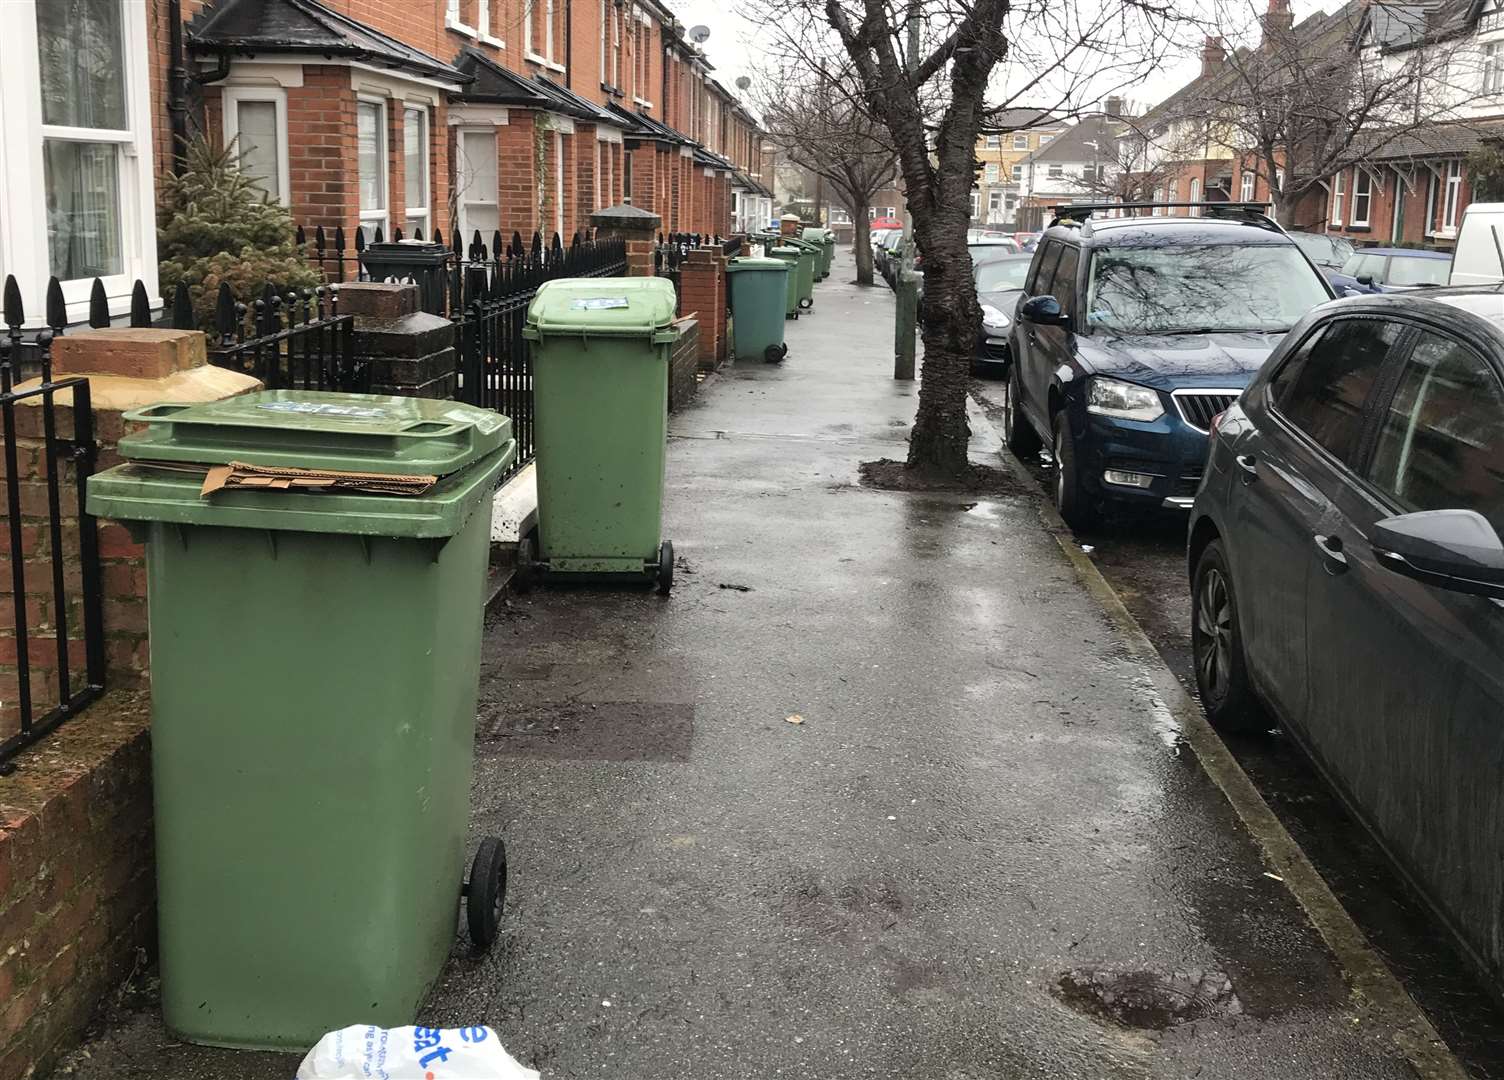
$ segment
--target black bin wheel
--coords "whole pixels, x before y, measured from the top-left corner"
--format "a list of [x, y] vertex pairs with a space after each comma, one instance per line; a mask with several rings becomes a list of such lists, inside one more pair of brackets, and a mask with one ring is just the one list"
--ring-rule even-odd
[[503, 841], [496, 837], [484, 837], [481, 842], [472, 863], [469, 881], [465, 889], [467, 922], [472, 946], [478, 951], [486, 951], [496, 939], [504, 905], [507, 882], [507, 860]]
[[787, 354], [787, 344], [776, 344], [767, 346], [764, 353], [764, 360], [768, 363], [781, 363], [785, 358]]
[[658, 594], [664, 596], [668, 596], [672, 587], [673, 579], [674, 555], [673, 546], [670, 541], [663, 541], [659, 549], [656, 579]]

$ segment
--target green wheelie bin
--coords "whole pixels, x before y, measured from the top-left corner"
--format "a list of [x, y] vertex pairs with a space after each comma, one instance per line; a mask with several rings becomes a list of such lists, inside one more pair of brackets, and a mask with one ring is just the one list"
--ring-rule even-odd
[[467, 886], [463, 879], [492, 496], [498, 477], [517, 455], [508, 418], [446, 400], [269, 390], [204, 405], [157, 404], [125, 415], [145, 427], [118, 444], [125, 463], [89, 479], [88, 512], [124, 522], [145, 542], [149, 595], [153, 773], [162, 1009], [166, 1027], [191, 1042], [245, 1048], [306, 1049], [328, 1031], [356, 1024], [409, 1025], [451, 951], [462, 892], [475, 947], [494, 939], [505, 887], [505, 851], [494, 837], [481, 841]]
[[729, 261], [727, 267], [733, 326], [733, 348], [738, 359], [760, 358], [769, 363], [780, 363], [787, 354], [784, 331], [787, 282], [793, 266], [783, 258], [739, 257]]
[[536, 579], [602, 579], [656, 584], [661, 595], [669, 594], [673, 577], [673, 547], [660, 537], [666, 454], [669, 355], [681, 332], [676, 325], [676, 296], [671, 281], [657, 277], [557, 279], [543, 284], [529, 307], [523, 333], [532, 346], [538, 505], [538, 542], [525, 537], [518, 553], [518, 584], [524, 588]]
[[799, 266], [803, 256], [798, 248], [777, 244], [767, 247], [767, 256], [785, 262], [789, 268], [786, 274], [785, 291], [785, 319], [798, 319], [801, 308], [801, 296]]
[[822, 249], [820, 245], [792, 236], [781, 237], [781, 243], [786, 246], [795, 248], [800, 254], [797, 270], [800, 295], [800, 308], [807, 311], [813, 307], [813, 289], [818, 276], [818, 266]]
[[814, 227], [807, 227], [802, 230], [800, 238], [805, 241], [817, 245], [816, 278], [821, 281], [830, 276], [834, 249], [833, 234], [824, 228]]

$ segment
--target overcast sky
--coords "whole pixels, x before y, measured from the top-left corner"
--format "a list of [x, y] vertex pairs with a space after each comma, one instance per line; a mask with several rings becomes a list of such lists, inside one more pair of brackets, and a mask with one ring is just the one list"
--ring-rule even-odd
[[[741, 75], [754, 76], [761, 65], [761, 56], [766, 47], [765, 39], [752, 24], [731, 10], [734, 5], [723, 0], [669, 0], [669, 5], [689, 27], [703, 25], [710, 29], [710, 36], [702, 47], [716, 69], [715, 76], [729, 90], [736, 92], [735, 81]], [[1200, 67], [1199, 49], [1193, 49], [1174, 64], [1165, 66], [1128, 92], [1128, 99], [1140, 109], [1153, 105], [1195, 77]], [[1342, 6], [1344, 0], [1291, 0], [1297, 21], [1318, 10], [1332, 11]]]

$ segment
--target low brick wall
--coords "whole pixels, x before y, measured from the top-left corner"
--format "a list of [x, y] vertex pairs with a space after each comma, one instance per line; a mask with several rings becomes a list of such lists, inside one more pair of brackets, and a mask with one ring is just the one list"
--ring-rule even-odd
[[670, 352], [669, 391], [668, 409], [672, 412], [682, 407], [694, 398], [698, 383], [701, 332], [699, 323], [692, 319], [681, 323], [682, 333]]
[[18, 773], [0, 782], [0, 1080], [15, 1080], [46, 1072], [76, 1043], [104, 1000], [155, 947], [155, 892], [149, 750], [149, 704], [142, 692], [110, 692], [25, 755]]
[[701, 370], [713, 371], [726, 359], [728, 347], [726, 257], [716, 248], [697, 248], [690, 252], [681, 266], [680, 286], [682, 294], [680, 308], [686, 315], [695, 315], [700, 323], [698, 360]]

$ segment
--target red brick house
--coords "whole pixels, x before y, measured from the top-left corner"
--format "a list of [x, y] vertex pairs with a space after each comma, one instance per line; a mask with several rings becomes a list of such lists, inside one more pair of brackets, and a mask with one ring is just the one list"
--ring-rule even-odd
[[0, 57], [0, 273], [15, 274], [25, 296], [41, 296], [49, 277], [59, 277], [72, 314], [83, 315], [93, 278], [103, 279], [114, 311], [125, 311], [134, 280], [156, 288], [155, 198], [157, 179], [174, 168], [175, 148], [193, 134], [236, 144], [270, 197], [284, 203], [299, 224], [385, 235], [492, 232], [572, 236], [597, 208], [628, 201], [661, 215], [666, 230], [725, 234], [732, 230], [732, 194], [757, 194], [761, 188], [761, 133], [745, 107], [713, 77], [712, 68], [672, 13], [655, 0], [7, 0]]

